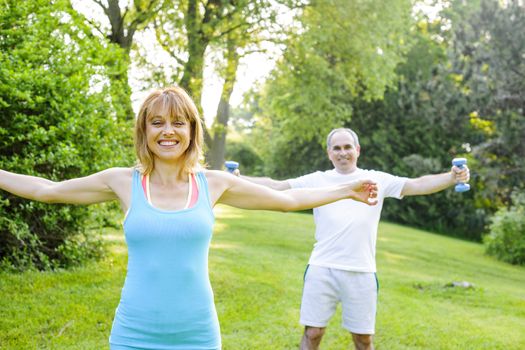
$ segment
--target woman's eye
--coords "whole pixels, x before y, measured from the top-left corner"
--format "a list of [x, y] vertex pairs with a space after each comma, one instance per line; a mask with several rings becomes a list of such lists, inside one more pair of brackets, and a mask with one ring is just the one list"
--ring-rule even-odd
[[180, 126], [184, 126], [185, 124], [185, 123], [181, 121], [176, 121], [178, 122], [174, 122], [174, 125], [180, 127]]

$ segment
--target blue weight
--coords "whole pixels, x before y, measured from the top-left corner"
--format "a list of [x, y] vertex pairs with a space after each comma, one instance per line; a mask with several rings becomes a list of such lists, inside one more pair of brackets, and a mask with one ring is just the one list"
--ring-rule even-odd
[[238, 168], [239, 164], [238, 162], [232, 161], [225, 161], [225, 163], [224, 164], [228, 171], [232, 173]]
[[[454, 158], [452, 161], [452, 165], [457, 167], [461, 169], [463, 168], [463, 166], [467, 164], [467, 159], [465, 158]], [[455, 185], [455, 191], [458, 192], [465, 192], [470, 190], [470, 185], [467, 183], [459, 183]]]

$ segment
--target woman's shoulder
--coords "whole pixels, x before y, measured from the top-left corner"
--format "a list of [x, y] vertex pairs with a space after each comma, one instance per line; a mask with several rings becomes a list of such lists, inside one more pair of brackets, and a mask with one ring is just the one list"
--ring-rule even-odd
[[225, 176], [232, 175], [224, 171], [218, 170], [203, 169], [198, 172], [202, 173], [205, 176], [208, 181], [212, 180], [221, 180], [225, 178]]
[[133, 174], [136, 170], [136, 168], [126, 167], [113, 167], [102, 171], [101, 173], [104, 177], [108, 183], [123, 182], [128, 182], [132, 180]]
[[231, 186], [240, 178], [228, 172], [220, 170], [212, 170], [206, 169], [201, 171], [210, 186], [210, 187], [214, 187], [223, 188]]
[[132, 167], [112, 167], [114, 168], [109, 168], [103, 171], [105, 173], [112, 176], [132, 177], [133, 173], [133, 172], [137, 171], [137, 169]]

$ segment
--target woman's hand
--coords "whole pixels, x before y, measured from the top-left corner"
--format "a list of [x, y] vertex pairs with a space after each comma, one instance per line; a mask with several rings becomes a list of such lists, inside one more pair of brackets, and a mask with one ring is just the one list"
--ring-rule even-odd
[[378, 187], [376, 183], [370, 180], [357, 180], [349, 184], [352, 186], [351, 191], [350, 198], [357, 201], [370, 205], [376, 205], [378, 202], [377, 198], [378, 192]]

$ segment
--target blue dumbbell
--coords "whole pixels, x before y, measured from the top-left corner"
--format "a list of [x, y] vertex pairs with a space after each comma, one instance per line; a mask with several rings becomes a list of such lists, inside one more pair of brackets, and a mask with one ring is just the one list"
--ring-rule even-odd
[[[465, 158], [454, 158], [452, 161], [452, 165], [456, 166], [461, 169], [467, 164], [467, 159]], [[455, 187], [455, 191], [458, 192], [462, 192], [469, 191], [471, 186], [467, 183], [457, 183]]]
[[232, 161], [225, 161], [225, 163], [224, 164], [228, 171], [228, 172], [232, 173], [238, 168], [239, 164], [238, 162]]

